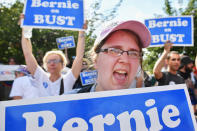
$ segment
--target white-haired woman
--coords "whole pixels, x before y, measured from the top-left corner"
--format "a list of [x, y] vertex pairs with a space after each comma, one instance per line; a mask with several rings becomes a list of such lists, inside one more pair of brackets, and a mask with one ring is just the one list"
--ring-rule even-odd
[[[71, 68], [72, 69], [65, 74], [67, 75], [62, 75], [61, 72], [67, 62], [65, 58], [65, 55], [60, 51], [50, 51], [46, 53], [43, 59], [44, 68], [48, 71], [46, 73], [38, 64], [32, 52], [32, 45], [30, 39], [25, 37], [24, 30], [23, 28], [22, 33], [22, 47], [25, 58], [26, 64], [27, 64], [27, 68], [37, 81], [36, 82], [36, 87], [39, 87], [39, 95], [42, 96], [53, 96], [62, 94], [71, 90], [74, 84], [80, 73], [82, 66], [82, 61], [84, 54], [85, 40], [84, 35], [85, 31], [79, 31], [77, 47], [76, 48], [76, 57]], [[84, 24], [84, 29], [86, 29], [88, 25]], [[21, 18], [24, 18], [24, 15], [21, 15]]]

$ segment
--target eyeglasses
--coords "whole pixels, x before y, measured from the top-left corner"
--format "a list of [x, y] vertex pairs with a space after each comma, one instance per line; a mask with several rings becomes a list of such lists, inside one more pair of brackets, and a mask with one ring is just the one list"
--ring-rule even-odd
[[134, 59], [140, 58], [142, 55], [140, 52], [132, 50], [127, 51], [121, 50], [123, 49], [113, 48], [108, 48], [104, 49], [101, 49], [95, 53], [104, 52], [105, 52], [113, 56], [119, 56], [123, 55], [124, 52], [126, 52], [129, 57], [129, 58]]
[[52, 60], [48, 60], [47, 63], [48, 64], [54, 63], [55, 64], [62, 62], [62, 60], [58, 59], [50, 59]]

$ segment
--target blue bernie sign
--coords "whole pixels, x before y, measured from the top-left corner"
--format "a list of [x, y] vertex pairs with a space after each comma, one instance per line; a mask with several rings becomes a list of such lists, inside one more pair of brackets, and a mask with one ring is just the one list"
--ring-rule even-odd
[[25, 18], [21, 25], [24, 27], [26, 26], [36, 28], [57, 29], [62, 29], [79, 30], [83, 30], [84, 16], [84, 7], [83, 0], [52, 0], [26, 0], [25, 6], [23, 12], [25, 14]]
[[151, 43], [149, 47], [154, 47], [161, 46], [168, 40], [170, 40], [173, 44], [173, 46], [194, 46], [193, 33], [193, 17], [191, 16], [181, 16], [179, 17], [171, 17], [163, 18], [149, 19], [145, 20], [145, 24], [149, 30], [150, 30], [152, 39]]
[[70, 36], [66, 37], [61, 37], [56, 39], [57, 44], [58, 48], [59, 49], [64, 50], [62, 49], [69, 48], [74, 48], [75, 47], [75, 43], [74, 38], [73, 36]]
[[82, 72], [81, 71], [80, 76], [81, 82], [83, 86], [85, 85], [89, 85], [95, 83], [97, 78], [97, 71], [95, 70], [92, 71]]
[[8, 101], [0, 102], [0, 122], [1, 120], [0, 129], [2, 131], [12, 131], [16, 130], [23, 131], [84, 131], [154, 131], [162, 130], [160, 131], [193, 131], [197, 130], [197, 127], [187, 89], [186, 85], [174, 85], [172, 86], [165, 86], [145, 88], [110, 91], [86, 93], [55, 96], [37, 99]]

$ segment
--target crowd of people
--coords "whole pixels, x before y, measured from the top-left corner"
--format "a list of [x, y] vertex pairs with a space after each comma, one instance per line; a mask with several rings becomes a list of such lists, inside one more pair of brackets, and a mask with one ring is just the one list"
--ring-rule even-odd
[[[125, 89], [131, 88], [135, 88], [167, 85], [182, 84], [186, 83], [194, 109], [194, 112], [197, 113], [196, 105], [197, 103], [197, 73], [194, 60], [191, 60], [189, 56], [179, 54], [179, 52], [171, 51], [174, 44], [167, 40], [164, 46], [164, 51], [155, 64], [153, 71], [154, 76], [150, 76], [143, 70], [142, 63], [143, 59], [142, 54], [142, 49], [148, 47], [151, 41], [151, 36], [150, 32], [146, 26], [140, 22], [133, 20], [111, 23], [110, 25], [105, 27], [97, 37], [93, 46], [90, 52], [91, 60], [84, 58], [85, 36], [85, 31], [79, 31], [78, 37], [78, 41], [76, 49], [76, 56], [70, 69], [63, 75], [62, 71], [69, 62], [63, 51], [48, 51], [43, 58], [43, 67], [39, 65], [32, 52], [32, 47], [29, 35], [26, 35], [24, 29], [22, 29], [22, 37], [21, 42], [26, 64], [26, 66], [21, 66], [15, 71], [16, 78], [14, 81], [10, 95], [14, 99], [21, 99], [42, 97], [49, 96], [65, 95], [71, 93], [78, 93]], [[91, 64], [94, 66], [90, 67], [97, 70], [97, 79], [95, 83], [87, 86], [83, 86], [80, 81], [80, 72], [84, 71], [88, 71]], [[87, 30], [87, 23], [85, 23], [83, 28]], [[21, 19], [24, 19], [24, 15], [21, 15]]]
[[[162, 54], [155, 64], [153, 71], [156, 81], [157, 79], [158, 85], [158, 86], [167, 85], [183, 84], [185, 83], [187, 85], [190, 96], [191, 101], [194, 109], [194, 112], [197, 113], [196, 105], [197, 103], [197, 94], [195, 93], [195, 89], [197, 89], [197, 74], [194, 72], [195, 64], [193, 60], [191, 60], [189, 56], [179, 54], [179, 52], [175, 51], [171, 51], [172, 45], [173, 44], [169, 42], [171, 41], [167, 41], [164, 45], [164, 50]], [[168, 67], [166, 68], [165, 69], [165, 64]]]

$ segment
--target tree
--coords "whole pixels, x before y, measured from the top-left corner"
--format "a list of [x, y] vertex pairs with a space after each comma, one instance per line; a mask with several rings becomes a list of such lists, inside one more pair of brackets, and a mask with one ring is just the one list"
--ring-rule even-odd
[[[86, 51], [90, 49], [92, 46], [96, 37], [94, 33], [96, 29], [102, 25], [102, 23], [109, 21], [115, 18], [117, 14], [117, 12], [123, 1], [124, 0], [117, 0], [114, 7], [111, 8], [103, 11], [101, 6], [103, 2], [106, 2], [102, 0], [95, 0], [91, 3], [90, 8], [88, 11], [88, 18], [87, 16], [88, 22], [88, 32], [87, 36], [88, 40], [86, 42]], [[88, 38], [93, 38], [91, 39]]]
[[[15, 57], [16, 61], [21, 64], [24, 64], [24, 60], [23, 53], [22, 53], [20, 41], [21, 37], [21, 28], [17, 24], [19, 17], [19, 16], [22, 11], [23, 7], [23, 3], [19, 2], [21, 1], [15, 1], [17, 2], [10, 6], [12, 7], [8, 7], [1, 5], [0, 11], [4, 13], [0, 13], [0, 18], [2, 22], [0, 30], [0, 47], [1, 51], [0, 56], [1, 56], [0, 61], [3, 63], [7, 63], [9, 56], [11, 56]], [[57, 30], [56, 30], [37, 29], [33, 30], [33, 36], [31, 40], [32, 40], [33, 52], [37, 58], [38, 62], [42, 62], [42, 57], [45, 52], [52, 49], [57, 48], [56, 39], [56, 38], [64, 36], [68, 36], [73, 35], [76, 41], [77, 39], [77, 32], [73, 31]], [[69, 49], [70, 57], [75, 54], [75, 49]]]
[[[186, 15], [193, 15], [194, 27], [194, 47], [173, 47], [173, 50], [177, 51], [182, 54], [185, 54], [189, 56], [194, 60], [196, 55], [197, 47], [197, 7], [197, 0], [190, 0], [188, 3], [187, 7], [183, 12], [183, 9], [176, 10], [176, 9], [172, 7], [170, 2], [169, 0], [165, 0], [165, 6], [164, 11], [165, 11], [167, 15], [172, 16], [176, 16], [177, 14]], [[146, 57], [143, 63], [143, 65], [144, 69], [150, 72], [152, 72], [152, 70], [154, 66], [155, 63], [163, 51], [163, 47], [156, 47], [152, 48], [149, 48], [147, 49], [148, 51], [146, 55]]]
[[171, 2], [169, 0], [165, 0], [165, 5], [164, 9], [165, 13], [169, 15], [170, 16], [172, 16], [175, 11], [176, 10], [173, 10], [171, 6]]
[[[24, 59], [21, 47], [21, 30], [19, 26], [17, 24], [19, 16], [22, 11], [23, 7], [23, 3], [19, 0], [18, 0], [13, 4], [12, 4], [7, 1], [4, 1], [7, 3], [4, 3], [0, 2], [0, 22], [1, 20], [0, 29], [0, 63], [7, 63], [10, 56], [15, 56], [15, 57], [19, 64], [24, 64]], [[33, 35], [32, 40], [31, 38], [33, 48], [33, 52], [37, 58], [37, 59], [40, 63], [42, 60], [42, 56], [44, 55], [46, 51], [57, 48], [56, 39], [56, 38], [64, 36], [74, 36], [75, 42], [76, 44], [77, 42], [78, 32], [75, 31], [59, 30], [37, 29], [33, 29]], [[116, 13], [121, 4], [123, 0], [118, 0], [117, 4], [111, 9], [108, 10], [103, 12], [100, 12], [102, 0], [94, 0], [89, 10], [90, 10], [88, 19], [89, 21], [88, 30], [86, 38], [86, 51], [90, 49], [94, 42], [95, 38], [94, 32], [97, 27], [102, 23], [109, 20], [113, 19], [116, 15]], [[75, 48], [68, 50], [68, 55], [70, 59], [74, 54], [75, 56]]]
[[0, 51], [0, 62], [3, 63], [7, 63], [10, 56], [18, 56], [16, 57], [15, 57], [17, 61], [21, 62], [22, 56], [23, 58], [22, 53], [20, 50], [20, 33], [17, 32], [20, 32], [20, 28], [17, 26], [18, 17], [20, 13], [18, 13], [22, 11], [22, 9], [23, 5], [19, 2], [17, 1], [12, 7], [8, 8], [5, 6], [1, 4], [0, 7], [0, 22], [1, 20], [0, 29]]

